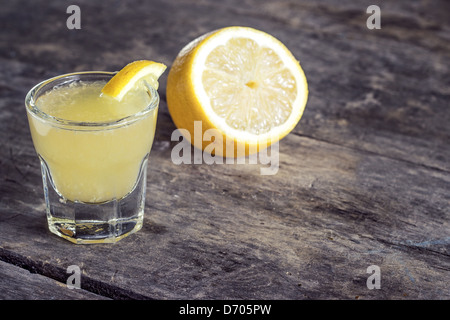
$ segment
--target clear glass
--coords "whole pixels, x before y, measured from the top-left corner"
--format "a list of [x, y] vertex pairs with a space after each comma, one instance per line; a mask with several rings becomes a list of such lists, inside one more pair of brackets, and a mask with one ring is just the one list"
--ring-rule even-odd
[[32, 88], [26, 97], [25, 102], [32, 139], [41, 164], [42, 175], [48, 225], [51, 232], [74, 243], [80, 244], [99, 243], [113, 243], [141, 229], [143, 222], [146, 192], [146, 175], [148, 158], [154, 138], [159, 101], [159, 96], [156, 90], [150, 87], [146, 88], [151, 102], [139, 112], [115, 121], [101, 122], [76, 122], [54, 117], [42, 111], [37, 102], [44, 94], [56, 87], [67, 86], [75, 82], [107, 81], [115, 74], [107, 72], [80, 72], [60, 76], [44, 81]]

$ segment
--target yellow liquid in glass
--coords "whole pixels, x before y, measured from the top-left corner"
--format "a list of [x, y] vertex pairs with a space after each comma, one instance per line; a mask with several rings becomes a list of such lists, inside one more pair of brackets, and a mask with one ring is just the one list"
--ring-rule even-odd
[[[149, 113], [135, 121], [120, 125], [103, 127], [62, 127], [28, 114], [31, 132], [36, 151], [48, 166], [55, 188], [60, 195], [68, 200], [87, 203], [99, 203], [122, 198], [132, 191], [138, 178], [142, 164], [149, 154], [154, 138], [158, 108], [154, 107]], [[148, 107], [152, 99], [146, 90], [131, 91], [119, 102], [109, 97], [101, 95], [101, 90], [106, 82], [76, 82], [69, 85], [53, 89], [37, 99], [36, 107], [51, 116], [70, 121], [85, 122], [110, 122], [122, 119], [141, 111]]]

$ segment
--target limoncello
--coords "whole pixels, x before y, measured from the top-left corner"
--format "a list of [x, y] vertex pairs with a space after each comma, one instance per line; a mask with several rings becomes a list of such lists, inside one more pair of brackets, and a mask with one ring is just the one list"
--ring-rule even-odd
[[142, 165], [147, 158], [153, 142], [156, 124], [158, 104], [153, 108], [148, 108], [154, 99], [150, 91], [141, 89], [128, 92], [120, 102], [100, 92], [107, 81], [74, 81], [69, 84], [56, 86], [34, 100], [36, 112], [28, 114], [31, 133], [37, 153], [47, 166], [54, 189], [65, 200], [83, 203], [102, 203], [123, 198], [132, 191], [138, 179]]

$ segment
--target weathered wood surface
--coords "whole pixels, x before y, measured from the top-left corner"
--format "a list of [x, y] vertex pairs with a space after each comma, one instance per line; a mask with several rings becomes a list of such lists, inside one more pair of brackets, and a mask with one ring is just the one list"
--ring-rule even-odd
[[0, 298], [8, 300], [71, 300], [78, 299], [101, 300], [108, 299], [103, 296], [97, 295], [83, 289], [73, 288], [69, 289], [66, 282], [62, 283], [58, 281], [36, 273], [32, 273], [25, 269], [6, 262], [0, 261], [0, 279], [2, 279], [0, 286], [1, 291]]
[[[366, 2], [362, 1], [171, 1], [77, 1], [82, 13], [82, 30], [67, 30], [66, 25], [68, 1], [10, 1], [1, 5], [0, 17], [0, 299], [226, 299], [450, 299], [450, 265], [449, 251], [450, 157], [450, 31], [448, 2], [379, 1], [382, 29], [373, 31], [366, 28]], [[165, 101], [165, 77], [160, 84], [161, 101], [156, 138], [149, 163], [145, 225], [141, 231], [113, 245], [77, 246], [50, 234], [46, 228], [40, 168], [31, 140], [23, 104], [25, 94], [35, 83], [58, 74], [86, 70], [117, 70], [130, 61], [141, 59], [159, 60], [170, 66], [177, 53], [187, 42], [204, 33], [227, 25], [246, 25], [269, 32], [284, 42], [301, 62], [309, 82], [310, 96], [304, 116], [293, 132], [280, 142], [278, 173], [270, 176], [260, 175], [261, 165], [174, 165], [171, 160], [173, 126]], [[69, 265], [78, 265], [82, 271], [82, 293], [65, 288]], [[381, 289], [369, 290], [366, 285], [369, 265], [378, 265], [381, 271]]]

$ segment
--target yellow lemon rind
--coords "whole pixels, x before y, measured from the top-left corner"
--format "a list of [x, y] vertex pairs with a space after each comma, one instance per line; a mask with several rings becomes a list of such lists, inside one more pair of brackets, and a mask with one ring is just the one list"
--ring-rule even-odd
[[139, 60], [130, 63], [123, 68], [109, 80], [102, 90], [103, 94], [110, 96], [119, 101], [121, 101], [128, 91], [132, 90], [143, 78], [146, 82], [157, 90], [159, 85], [158, 82], [159, 77], [163, 74], [167, 67], [164, 64], [147, 60]]

